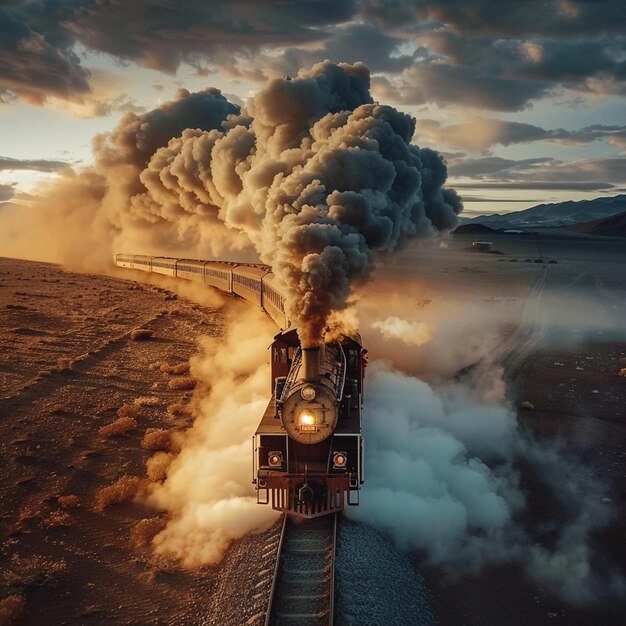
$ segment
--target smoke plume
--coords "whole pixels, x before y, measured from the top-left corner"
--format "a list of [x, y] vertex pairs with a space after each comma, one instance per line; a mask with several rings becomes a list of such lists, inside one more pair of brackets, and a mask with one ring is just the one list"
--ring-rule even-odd
[[[455, 192], [443, 187], [448, 172], [440, 154], [411, 144], [416, 120], [388, 106], [372, 103], [369, 70], [361, 62], [352, 65], [323, 62], [292, 79], [273, 79], [240, 110], [214, 89], [192, 94], [180, 89], [176, 100], [143, 115], [126, 114], [113, 132], [97, 136], [94, 142], [95, 165], [79, 173], [63, 174], [61, 182], [41, 191], [43, 197], [31, 211], [5, 214], [8, 252], [19, 255], [34, 247], [42, 259], [94, 266], [115, 251], [207, 257], [234, 253], [270, 264], [287, 290], [287, 309], [306, 346], [318, 342], [332, 313], [344, 309], [354, 286], [370, 278], [375, 252], [395, 250], [411, 238], [454, 229], [462, 205]], [[22, 232], [28, 222], [28, 249]], [[52, 244], [36, 245], [51, 238]]]

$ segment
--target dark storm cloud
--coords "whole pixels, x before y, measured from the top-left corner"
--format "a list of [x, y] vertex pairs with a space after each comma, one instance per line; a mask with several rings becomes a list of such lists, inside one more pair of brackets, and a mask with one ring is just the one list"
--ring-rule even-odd
[[[270, 77], [293, 75], [302, 67], [324, 60], [368, 63], [375, 76], [375, 94], [382, 99], [408, 104], [433, 103], [508, 111], [522, 110], [535, 100], [566, 89], [586, 94], [612, 95], [626, 93], [625, 29], [626, 17], [620, 1], [577, 2], [565, 0], [421, 2], [370, 0], [276, 0], [261, 3], [254, 0], [187, 0], [178, 4], [165, 0], [33, 0], [29, 2], [14, 2], [0, 12], [0, 101], [16, 95], [41, 104], [49, 95], [79, 101], [90, 93], [90, 75], [75, 52], [77, 45], [171, 74], [185, 61], [205, 76], [218, 69], [229, 74], [260, 82]], [[94, 112], [106, 115], [106, 106]]]
[[337, 2], [333, 0], [308, 0], [293, 2], [277, 0], [261, 3], [251, 0], [211, 0], [189, 0], [176, 4], [168, 0], [111, 0], [104, 2], [93, 0], [33, 0], [29, 2], [15, 2], [0, 10], [0, 88], [34, 103], [42, 104], [49, 95], [74, 100], [90, 92], [89, 75], [73, 49], [77, 44], [155, 69], [173, 73], [182, 61], [197, 62], [199, 58], [220, 59], [227, 65], [235, 50], [255, 50], [262, 46], [304, 45], [327, 39], [323, 27], [348, 21], [355, 13], [355, 3], [351, 0]]
[[496, 144], [507, 146], [515, 144], [541, 141], [573, 146], [584, 146], [596, 141], [603, 141], [617, 148], [626, 148], [626, 126], [596, 124], [575, 130], [555, 129], [545, 129], [531, 124], [480, 117], [462, 123], [445, 126], [435, 120], [421, 119], [417, 128], [417, 140], [424, 136], [429, 143], [437, 145], [443, 144], [456, 148], [478, 151], [483, 151]]
[[0, 156], [0, 171], [32, 170], [42, 172], [55, 172], [71, 167], [68, 163], [61, 161], [38, 159], [15, 159], [8, 157]]
[[608, 32], [623, 33], [626, 25], [626, 14], [622, 0], [523, 0], [474, 0], [470, 2], [463, 0], [369, 0], [366, 4], [364, 13], [385, 27], [404, 28], [416, 21], [428, 21], [448, 25], [457, 32], [465, 32], [475, 35], [521, 36], [548, 35], [583, 35], [593, 32]]
[[542, 158], [515, 160], [492, 156], [478, 159], [459, 158], [449, 160], [448, 164], [450, 176], [454, 178], [467, 178], [474, 179], [476, 183], [454, 183], [455, 188], [490, 189], [578, 190], [593, 191], [612, 189], [618, 186], [623, 186], [626, 181], [626, 158], [621, 156], [563, 161], [550, 158]]

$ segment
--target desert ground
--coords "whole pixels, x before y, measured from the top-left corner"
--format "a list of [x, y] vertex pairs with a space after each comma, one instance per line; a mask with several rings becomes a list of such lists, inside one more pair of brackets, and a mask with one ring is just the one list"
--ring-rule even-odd
[[[194, 393], [186, 366], [201, 334], [221, 338], [228, 316], [223, 305], [206, 306], [179, 296], [170, 287], [139, 282], [143, 277], [130, 273], [127, 279], [68, 272], [49, 264], [4, 259], [0, 261], [0, 382], [0, 503], [0, 597], [5, 623], [15, 616], [17, 624], [261, 624], [279, 528], [246, 537], [233, 544], [219, 565], [187, 571], [174, 561], [153, 555], [148, 542], [162, 522], [159, 514], [132, 498], [146, 478], [146, 462], [194, 420], [187, 407]], [[534, 236], [494, 236], [491, 254], [473, 251], [471, 236], [456, 236], [443, 249], [412, 248], [382, 264], [371, 291], [393, 299], [399, 292], [415, 304], [410, 315], [419, 315], [450, 294], [471, 306], [506, 311], [505, 331], [489, 359], [502, 363], [509, 400], [518, 410], [520, 426], [540, 439], [555, 439], [607, 485], [606, 505], [614, 511], [611, 523], [595, 531], [593, 545], [599, 562], [626, 574], [625, 469], [626, 448], [626, 379], [618, 375], [626, 363], [624, 240], [545, 234]], [[371, 551], [354, 573], [354, 559], [338, 564], [337, 624], [357, 624], [348, 595], [360, 590], [364, 604], [373, 603], [371, 624], [409, 623], [393, 607], [405, 602], [415, 624], [469, 625], [530, 624], [622, 624], [626, 605], [618, 600], [573, 607], [526, 578], [519, 565], [493, 566], [473, 575], [455, 578], [441, 569], [425, 565], [419, 554], [401, 554], [384, 536], [357, 532], [353, 522], [344, 522], [339, 536], [353, 550]], [[538, 539], [549, 543], [553, 527], [567, 513], [554, 504], [542, 478], [527, 468], [521, 473], [528, 502], [525, 524], [536, 529]], [[470, 360], [449, 373], [458, 379], [471, 375], [481, 364]], [[405, 580], [409, 571], [422, 582], [418, 589], [398, 590], [398, 579]], [[380, 556], [388, 562], [386, 578], [369, 570]]]

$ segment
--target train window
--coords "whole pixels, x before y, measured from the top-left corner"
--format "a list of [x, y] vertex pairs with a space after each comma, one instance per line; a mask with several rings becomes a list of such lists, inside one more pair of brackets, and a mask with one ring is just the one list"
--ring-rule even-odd
[[273, 357], [274, 362], [279, 363], [286, 364], [288, 361], [288, 352], [287, 348], [281, 347], [282, 348], [276, 347], [274, 350], [274, 359]]

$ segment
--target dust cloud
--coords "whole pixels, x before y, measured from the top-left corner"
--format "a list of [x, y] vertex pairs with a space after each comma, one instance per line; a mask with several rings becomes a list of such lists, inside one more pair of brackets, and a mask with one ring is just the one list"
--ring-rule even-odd
[[272, 323], [259, 312], [236, 302], [230, 309], [231, 320], [224, 341], [209, 337], [201, 338], [201, 351], [191, 362], [191, 373], [200, 382], [194, 398], [195, 423], [184, 436], [181, 453], [168, 466], [165, 482], [153, 484], [148, 503], [167, 513], [169, 520], [164, 530], [155, 537], [153, 544], [155, 552], [180, 559], [185, 566], [191, 567], [218, 562], [231, 541], [252, 531], [266, 529], [277, 519], [278, 514], [269, 507], [258, 505], [251, 479], [251, 438], [266, 407], [269, 396], [269, 369], [267, 348], [275, 329]]

